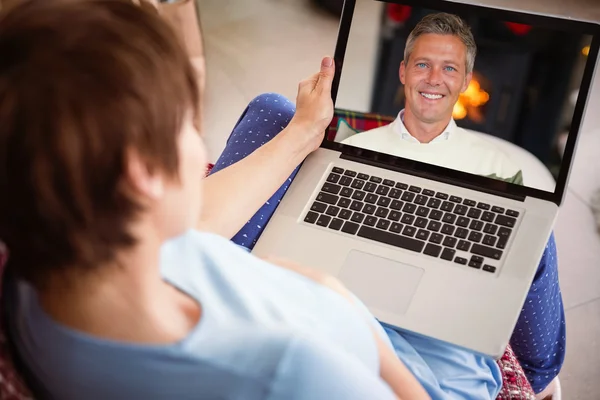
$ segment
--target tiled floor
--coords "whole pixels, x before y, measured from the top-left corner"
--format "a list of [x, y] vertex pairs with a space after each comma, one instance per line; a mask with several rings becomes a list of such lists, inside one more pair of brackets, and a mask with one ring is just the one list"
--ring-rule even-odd
[[[295, 99], [297, 82], [318, 70], [321, 56], [333, 53], [338, 25], [337, 19], [315, 7], [310, 0], [198, 0], [206, 44], [208, 63], [208, 84], [206, 98], [205, 130], [211, 158], [215, 160], [223, 147], [228, 134], [249, 101], [261, 92], [274, 91]], [[556, 230], [560, 261], [560, 276], [567, 315], [568, 342], [567, 359], [561, 375], [564, 399], [600, 399], [600, 236], [596, 232], [589, 204], [592, 193], [600, 187], [600, 159], [597, 155], [600, 143], [600, 74], [598, 74], [586, 116], [568, 192], [557, 223]], [[487, 4], [512, 4], [538, 11], [566, 15], [600, 21], [600, 2], [596, 0], [575, 0], [564, 6], [559, 0], [524, 1], [520, 0], [483, 0]]]

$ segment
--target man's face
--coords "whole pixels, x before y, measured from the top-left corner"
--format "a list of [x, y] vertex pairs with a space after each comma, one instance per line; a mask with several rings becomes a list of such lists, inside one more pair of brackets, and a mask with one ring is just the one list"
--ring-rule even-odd
[[420, 121], [426, 123], [449, 122], [455, 105], [458, 100], [460, 94], [466, 90], [473, 74], [466, 74], [466, 47], [458, 37], [450, 35], [424, 34], [417, 39], [412, 53], [407, 62], [403, 61], [400, 68], [400, 80], [405, 86], [406, 109]]

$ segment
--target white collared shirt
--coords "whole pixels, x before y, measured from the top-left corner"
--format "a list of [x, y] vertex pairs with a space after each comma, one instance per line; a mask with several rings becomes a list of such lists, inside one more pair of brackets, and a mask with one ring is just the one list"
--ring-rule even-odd
[[[399, 134], [402, 139], [416, 143], [422, 143], [410, 133], [406, 127], [404, 123], [404, 115], [405, 111], [404, 109], [400, 111], [396, 120], [397, 124], [394, 124], [394, 130]], [[455, 131], [457, 126], [453, 118], [446, 127], [441, 134], [434, 138], [430, 143], [433, 143], [441, 141], [448, 140]]]

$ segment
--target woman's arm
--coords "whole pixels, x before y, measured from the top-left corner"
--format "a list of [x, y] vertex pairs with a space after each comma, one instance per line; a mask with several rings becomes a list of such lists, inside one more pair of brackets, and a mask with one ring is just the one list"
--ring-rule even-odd
[[[376, 344], [380, 362], [380, 376], [389, 386], [399, 400], [421, 400], [430, 399], [430, 397], [423, 387], [412, 374], [391, 348], [385, 343], [378, 332], [372, 327], [372, 331]], [[278, 266], [291, 270], [329, 288], [342, 296], [351, 304], [356, 305], [355, 298], [347, 288], [336, 278], [316, 270], [304, 267], [290, 261], [276, 258], [267, 258], [266, 261]]]
[[232, 238], [289, 177], [297, 166], [313, 151], [318, 148], [323, 139], [324, 133], [333, 116], [333, 103], [331, 97], [331, 87], [335, 69], [331, 58], [327, 57], [323, 59], [320, 72], [300, 83], [296, 102], [297, 110], [288, 127], [270, 141], [240, 161], [204, 179], [204, 197], [201, 217], [197, 227], [201, 230], [212, 232], [228, 238]]

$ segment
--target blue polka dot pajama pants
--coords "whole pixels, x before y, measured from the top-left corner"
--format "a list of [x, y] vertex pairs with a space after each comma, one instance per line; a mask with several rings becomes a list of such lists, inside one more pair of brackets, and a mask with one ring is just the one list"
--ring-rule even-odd
[[[555, 240], [553, 235], [547, 245], [510, 342], [535, 391], [539, 394], [559, 372], [563, 364], [565, 352], [565, 317], [561, 293], [558, 281], [558, 266]], [[237, 123], [227, 142], [225, 149], [215, 165], [211, 173], [216, 172], [242, 159], [267, 142], [284, 129], [294, 115], [295, 107], [289, 100], [277, 94], [269, 93], [255, 98], [248, 106]], [[234, 237], [233, 242], [249, 249], [253, 247], [295, 175], [297, 169], [286, 182]]]

